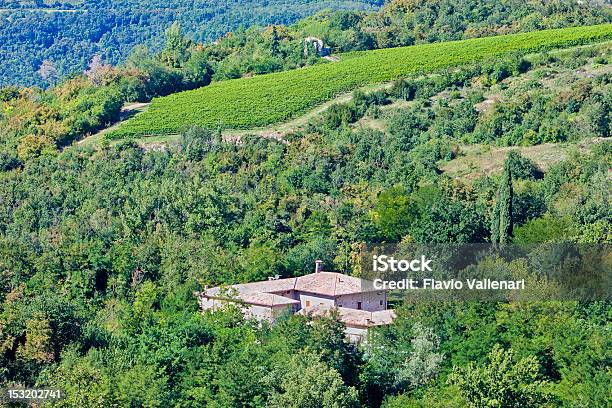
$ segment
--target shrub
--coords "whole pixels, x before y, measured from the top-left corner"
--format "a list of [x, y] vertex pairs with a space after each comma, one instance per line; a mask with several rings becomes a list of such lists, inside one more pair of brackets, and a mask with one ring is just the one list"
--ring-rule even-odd
[[509, 166], [512, 173], [513, 178], [518, 179], [531, 179], [531, 180], [543, 178], [543, 173], [537, 166], [534, 162], [515, 151], [511, 151], [508, 155], [507, 160]]
[[22, 163], [18, 158], [11, 156], [8, 154], [4, 152], [0, 152], [0, 172], [13, 170], [14, 169], [22, 165]]

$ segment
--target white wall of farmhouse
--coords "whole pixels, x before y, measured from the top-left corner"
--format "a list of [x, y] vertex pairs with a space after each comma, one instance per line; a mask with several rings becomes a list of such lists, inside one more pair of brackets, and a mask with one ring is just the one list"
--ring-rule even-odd
[[259, 321], [266, 320], [272, 322], [274, 317], [273, 315], [272, 308], [270, 307], [255, 305], [241, 305], [245, 318], [253, 318]]
[[367, 311], [379, 311], [387, 309], [387, 305], [386, 292], [382, 291], [379, 292], [374, 291], [370, 292], [359, 293], [339, 296], [336, 299], [336, 306], [354, 309], [359, 309]]
[[281, 305], [271, 306], [249, 305], [243, 304], [245, 305], [241, 305], [245, 317], [249, 318], [253, 318], [259, 321], [267, 321], [272, 323], [287, 310], [290, 310], [294, 311], [292, 305]]
[[332, 308], [337, 305], [335, 305], [335, 298], [322, 295], [311, 294], [302, 292], [298, 293], [301, 309], [306, 309], [315, 307], [328, 308]]
[[202, 296], [202, 297], [199, 298], [200, 306], [202, 310], [217, 310], [222, 307], [227, 302], [215, 299]]
[[356, 343], [363, 343], [367, 342], [368, 338], [368, 329], [363, 327], [352, 326], [346, 325], [345, 328], [345, 335], [351, 342]]
[[[291, 307], [293, 305], [286, 305], [266, 306], [250, 304], [244, 304], [236, 302], [231, 302], [240, 307], [243, 313], [246, 318], [253, 318], [259, 321], [265, 320], [271, 322], [272, 322], [286, 310], [289, 309], [293, 311], [298, 308]], [[215, 311], [227, 305], [228, 301], [204, 297], [200, 297], [200, 305], [202, 310], [210, 310]]]

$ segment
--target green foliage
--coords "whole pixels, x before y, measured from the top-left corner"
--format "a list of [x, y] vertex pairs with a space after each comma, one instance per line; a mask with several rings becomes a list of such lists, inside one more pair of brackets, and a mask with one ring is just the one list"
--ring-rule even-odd
[[441, 196], [438, 200], [434, 200], [435, 195], [428, 195], [426, 199], [418, 221], [411, 232], [411, 235], [416, 242], [423, 243], [466, 243], [485, 242], [487, 235], [487, 231], [480, 213], [481, 211], [475, 203], [471, 202], [465, 202], [447, 197]]
[[487, 66], [483, 72], [483, 82], [488, 85], [494, 85], [511, 76], [528, 71], [530, 63], [522, 58], [518, 57], [517, 58], [501, 60]]
[[167, 406], [168, 392], [167, 378], [163, 373], [157, 373], [154, 366], [142, 364], [137, 364], [124, 372], [118, 380], [117, 387], [117, 402], [122, 406], [162, 407]]
[[443, 357], [438, 351], [440, 339], [431, 328], [423, 327], [420, 323], [416, 323], [413, 327], [414, 338], [412, 340], [412, 350], [404, 363], [399, 369], [396, 375], [396, 381], [401, 389], [408, 387], [414, 389], [425, 385], [434, 379], [438, 374], [440, 370]]
[[[99, 56], [95, 57], [83, 75], [70, 78], [48, 90], [8, 88], [3, 94], [6, 99], [0, 116], [1, 146], [23, 161], [47, 154], [52, 154], [58, 149], [109, 126], [126, 115], [121, 111], [125, 102], [149, 100], [153, 97], [187, 89], [191, 89], [208, 84], [211, 80], [212, 70], [209, 63], [209, 55], [183, 36], [179, 26], [175, 25], [168, 31], [166, 48], [156, 55], [152, 55], [146, 47], [136, 47], [125, 67], [116, 68], [103, 63]], [[10, 161], [1, 167], [16, 165]]]
[[171, 67], [178, 68], [184, 65], [189, 57], [189, 48], [191, 45], [190, 41], [184, 37], [181, 31], [181, 26], [175, 21], [166, 31], [165, 37], [166, 42], [160, 58], [167, 66]]
[[398, 242], [407, 237], [421, 243], [470, 242], [484, 242], [486, 233], [474, 203], [455, 200], [447, 196], [440, 189], [430, 186], [423, 186], [409, 195], [403, 186], [397, 186], [381, 193], [375, 206], [370, 213], [373, 222], [379, 229], [380, 238], [387, 242]]
[[409, 394], [402, 394], [395, 396], [391, 396], [384, 401], [382, 408], [404, 408], [408, 407], [415, 408], [427, 408], [433, 406], [441, 408], [457, 408], [467, 406], [467, 402], [459, 393], [456, 387], [448, 387], [443, 389], [437, 388], [431, 388], [426, 394], [419, 397], [416, 397]]
[[481, 59], [514, 51], [523, 53], [572, 45], [582, 44], [609, 38], [610, 25], [574, 28], [487, 38], [349, 54], [337, 63], [319, 65], [296, 71], [291, 71], [215, 83], [207, 87], [158, 99], [153, 102], [148, 111], [133, 118], [111, 134], [113, 138], [173, 133], [185, 125], [198, 125], [215, 128], [247, 129], [287, 120], [340, 93], [365, 85], [397, 79], [416, 72], [424, 73], [469, 63]]
[[[605, 329], [607, 305], [582, 310], [578, 305], [546, 302], [544, 306], [500, 303], [428, 303], [407, 299], [398, 303], [396, 324], [375, 331], [368, 345], [359, 348], [345, 341], [343, 325], [334, 320], [285, 316], [272, 327], [247, 321], [233, 308], [212, 314], [201, 314], [192, 293], [206, 285], [312, 272], [314, 259], [323, 258], [330, 269], [351, 271], [351, 260], [362, 243], [381, 239], [380, 225], [403, 227], [402, 216], [414, 211], [406, 232], [418, 242], [471, 242], [487, 238], [482, 226], [487, 205], [496, 189], [484, 180], [469, 185], [435, 173], [417, 172], [415, 155], [393, 143], [394, 135], [360, 130], [331, 130], [320, 127], [288, 144], [269, 139], [245, 138], [241, 144], [223, 143], [215, 133], [199, 128], [187, 129], [178, 144], [161, 151], [146, 151], [130, 142], [100, 150], [66, 149], [55, 156], [38, 157], [0, 175], [0, 195], [8, 205], [0, 207], [0, 271], [2, 341], [0, 351], [2, 381], [61, 387], [68, 395], [57, 406], [104, 406], [121, 405], [243, 406], [290, 405], [296, 401], [354, 406], [357, 398], [363, 406], [378, 407], [384, 399], [389, 406], [465, 406], [464, 388], [445, 384], [452, 367], [473, 368], [480, 378], [495, 371], [485, 359], [495, 343], [503, 344], [516, 352], [515, 362], [531, 376], [534, 358], [540, 392], [549, 391], [560, 404], [600, 406], [607, 396], [605, 367], [610, 348]], [[594, 153], [573, 156], [553, 167], [541, 180], [527, 181], [530, 194], [545, 197], [547, 211], [568, 211], [568, 224], [583, 229], [594, 219], [605, 229], [605, 201], [600, 193], [610, 161], [605, 145]], [[296, 182], [290, 189], [285, 178], [296, 169], [316, 170], [330, 190], [312, 193], [311, 187]], [[525, 398], [522, 385], [517, 388], [492, 386], [506, 398]], [[577, 208], [568, 205], [565, 190], [585, 195]], [[301, 373], [313, 378], [306, 389], [298, 380]], [[534, 239], [546, 238], [547, 228], [541, 228]], [[386, 215], [378, 222], [371, 218], [374, 211]], [[535, 220], [558, 219], [557, 215], [540, 217]]]
[[407, 101], [414, 99], [416, 91], [416, 85], [404, 79], [400, 79], [402, 80], [395, 81], [392, 86], [390, 90], [390, 94], [399, 99], [403, 99]]
[[15, 157], [13, 157], [8, 154], [4, 152], [0, 152], [0, 172], [3, 171], [9, 171], [14, 169], [20, 166], [21, 162]]
[[523, 225], [519, 226], [514, 229], [514, 237], [513, 242], [520, 244], [532, 244], [546, 242], [559, 242], [568, 239], [572, 236], [573, 227], [571, 221], [567, 218], [559, 218], [548, 216], [529, 221]]
[[[374, 10], [382, 3], [374, 0], [359, 1], [345, 0], [316, 3], [300, 0], [273, 0], [265, 4], [255, 1], [234, 0], [226, 1], [146, 0], [129, 0], [118, 3], [100, 2], [88, 0], [68, 1], [10, 1], [2, 3], [4, 20], [0, 20], [0, 63], [4, 68], [0, 74], [0, 87], [12, 84], [47, 86], [53, 84], [51, 78], [41, 76], [39, 69], [44, 60], [53, 66], [57, 76], [64, 77], [84, 70], [95, 55], [99, 55], [106, 61], [114, 65], [125, 62], [134, 47], [141, 44], [157, 51], [163, 47], [162, 37], [172, 24], [178, 23], [188, 36], [198, 42], [209, 43], [224, 37], [228, 32], [246, 27], [274, 24], [290, 24], [300, 19], [325, 9], [332, 10], [345, 9]], [[45, 32], [44, 38], [35, 34]]]
[[353, 92], [352, 102], [340, 104], [334, 104], [324, 111], [323, 116], [323, 122], [331, 128], [337, 128], [343, 125], [347, 125], [355, 122], [366, 115], [370, 107], [385, 105], [389, 103], [388, 93], [384, 90], [380, 90], [366, 94], [360, 91]]
[[272, 394], [270, 398], [269, 407], [280, 408], [315, 408], [319, 407], [342, 408], [350, 408], [359, 406], [356, 389], [345, 386], [338, 372], [324, 363], [315, 355], [307, 353], [294, 355], [286, 367], [281, 368], [283, 372], [276, 375], [282, 379], [276, 392]]
[[[471, 142], [492, 142], [502, 146], [525, 145], [574, 141], [589, 137], [606, 137], [610, 132], [605, 112], [610, 102], [610, 86], [606, 74], [588, 78], [582, 78], [573, 80], [553, 93], [542, 89], [540, 80], [531, 81], [505, 92], [510, 98], [494, 104], [491, 110], [486, 113], [470, 135], [466, 135], [464, 139]], [[573, 58], [582, 59], [589, 55], [588, 50], [583, 50], [579, 57], [573, 54], [557, 61], [553, 64], [566, 71]], [[546, 74], [547, 69], [541, 69], [534, 72]], [[565, 126], [569, 121], [580, 125], [574, 126]], [[529, 87], [529, 82], [537, 86]]]
[[65, 353], [62, 359], [62, 365], [51, 374], [42, 375], [48, 381], [52, 380], [48, 376], [52, 376], [54, 385], [64, 390], [64, 397], [54, 404], [58, 407], [71, 407], [78, 406], [86, 408], [110, 405], [112, 400], [111, 392], [112, 386], [111, 379], [105, 369], [101, 368], [95, 352], [84, 358], [80, 358], [77, 353], [72, 350]]
[[25, 331], [26, 338], [24, 345], [17, 350], [17, 356], [25, 360], [30, 360], [41, 363], [50, 362], [55, 359], [52, 343], [52, 331], [49, 322], [44, 314], [38, 313], [27, 321]]
[[526, 179], [528, 180], [539, 179], [543, 177], [543, 174], [531, 160], [522, 156], [517, 152], [511, 151], [506, 158], [507, 162], [506, 164], [509, 168], [513, 178], [516, 179]]
[[449, 378], [449, 382], [457, 386], [468, 401], [470, 406], [475, 408], [494, 407], [521, 407], [528, 406], [533, 407], [544, 406], [548, 398], [543, 392], [544, 382], [538, 379], [538, 373], [539, 369], [537, 360], [533, 357], [526, 357], [516, 361], [514, 351], [504, 349], [496, 345], [488, 356], [489, 364], [480, 367], [471, 363], [466, 367], [455, 367]]
[[[509, 125], [516, 118], [535, 132], [557, 112], [566, 110], [588, 137], [606, 102], [606, 75], [574, 81], [561, 92], [541, 88], [528, 111], [515, 110], [523, 90], [512, 79], [501, 103], [515, 106], [480, 114], [469, 91], [486, 89], [472, 79], [489, 71], [489, 62], [419, 78], [396, 83], [398, 92], [357, 93], [348, 105], [355, 118], [388, 98], [417, 98], [416, 102], [380, 109], [381, 131], [361, 126], [328, 126], [318, 119], [280, 140], [243, 136], [238, 143], [223, 142], [220, 132], [198, 127], [183, 128], [177, 141], [154, 149], [126, 141], [97, 148], [75, 146], [57, 150], [56, 140], [64, 140], [66, 122], [87, 126], [107, 120], [109, 112], [96, 106], [114, 107], [113, 98], [173, 88], [172, 81], [186, 79], [191, 58], [219, 73], [217, 60], [195, 47], [187, 60], [181, 53], [166, 54], [183, 67], [170, 67], [148, 52], [141, 55], [141, 74], [147, 64], [162, 73], [143, 81], [120, 70], [103, 68], [66, 82], [49, 91], [9, 90], [1, 111], [5, 169], [0, 174], [0, 383], [66, 389], [66, 398], [56, 406], [147, 406], [212, 407], [317, 406], [458, 407], [484, 400], [505, 407], [518, 400], [535, 405], [545, 398], [549, 406], [605, 406], [609, 398], [610, 361], [609, 304], [601, 302], [427, 302], [415, 295], [392, 299], [398, 317], [393, 325], [373, 329], [367, 344], [353, 345], [346, 340], [343, 325], [335, 319], [285, 314], [272, 325], [245, 320], [238, 308], [230, 306], [214, 313], [200, 313], [194, 293], [206, 286], [312, 273], [314, 260], [323, 258], [326, 269], [359, 274], [359, 256], [366, 243], [402, 241], [408, 243], [486, 242], [498, 183], [497, 177], [452, 178], [441, 172], [438, 162], [462, 153], [455, 147], [482, 129], [497, 129], [491, 143], [522, 143], [522, 131]], [[550, 164], [542, 178], [534, 178], [531, 165], [519, 157], [512, 165], [514, 242], [610, 242], [609, 193], [610, 145], [600, 142]], [[554, 61], [538, 68], [562, 71], [577, 60], [587, 65], [605, 46], [555, 53]], [[521, 278], [531, 273], [527, 262], [485, 261], [480, 268], [489, 276], [504, 271]], [[232, 52], [256, 40], [275, 42], [274, 36], [251, 36], [244, 30], [221, 41]], [[349, 13], [334, 20], [332, 29], [355, 32], [365, 17]], [[547, 270], [546, 256], [565, 256], [563, 247], [533, 254], [536, 270]], [[282, 27], [276, 27], [278, 59], [291, 47]], [[342, 47], [367, 46], [369, 39], [348, 35], [337, 41]], [[240, 64], [263, 49], [255, 47], [237, 59], [237, 76], [246, 68]], [[36, 152], [24, 162], [17, 159], [17, 145], [25, 138], [22, 152]], [[487, 358], [496, 343], [513, 352], [500, 352]], [[545, 115], [535, 114], [548, 102], [555, 108]], [[558, 122], [557, 130], [568, 132], [568, 126]], [[260, 67], [273, 61], [266, 53]], [[423, 32], [406, 28], [411, 35]], [[451, 93], [459, 99], [444, 100]]]
[[[120, 3], [94, 2], [89, 0], [61, 1], [26, 1], [10, 0], [2, 11], [7, 19], [0, 21], [0, 63], [5, 68], [0, 75], [0, 85], [15, 84], [49, 86], [60, 77], [84, 70], [88, 62], [98, 55], [111, 64], [119, 64], [125, 61], [136, 44], [144, 44], [157, 51], [164, 45], [160, 39], [167, 28], [178, 21], [189, 37], [198, 42], [209, 43], [216, 40], [225, 44], [217, 54], [226, 54], [229, 45], [241, 42], [248, 45], [246, 52], [228, 52], [231, 56], [220, 70], [220, 77], [230, 78], [245, 72], [258, 72], [257, 66], [273, 66], [277, 69], [289, 62], [301, 61], [303, 38], [312, 35], [322, 38], [334, 53], [377, 48], [385, 48], [562, 27], [598, 24], [612, 21], [612, 13], [600, 2], [579, 3], [569, 0], [560, 0], [554, 3], [526, 2], [518, 0], [503, 0], [492, 3], [487, 0], [443, 0], [435, 2], [415, 1], [393, 1], [367, 0], [363, 1], [339, 0], [320, 2], [293, 0], [275, 0], [265, 3], [238, 1], [190, 1], [130, 0]], [[265, 26], [269, 24], [289, 24], [306, 16], [313, 16], [298, 22], [292, 29], [292, 35], [299, 36], [291, 49], [292, 58], [286, 59], [287, 48], [281, 30], [277, 30], [280, 41], [252, 41], [242, 27]], [[45, 32], [45, 37], [35, 36], [34, 32]], [[233, 39], [225, 33], [233, 30]], [[332, 10], [347, 10], [335, 14]], [[317, 60], [309, 56], [310, 63]], [[604, 56], [597, 61], [606, 61]]]
[[380, 230], [383, 236], [393, 242], [398, 242], [407, 234], [411, 226], [417, 215], [417, 209], [404, 187], [398, 186], [381, 193], [378, 198], [377, 203], [372, 212], [372, 217], [374, 222]]
[[504, 171], [497, 193], [495, 207], [493, 211], [491, 230], [491, 243], [502, 245], [509, 243], [513, 233], [512, 203], [513, 199], [513, 184], [512, 186], [513, 175], [511, 165], [514, 161], [513, 159], [514, 155], [509, 154], [504, 164]]

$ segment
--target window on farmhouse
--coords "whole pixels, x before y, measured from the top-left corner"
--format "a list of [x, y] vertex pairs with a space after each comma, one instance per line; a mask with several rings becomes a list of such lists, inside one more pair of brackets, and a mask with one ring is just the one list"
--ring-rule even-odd
[[357, 302], [357, 309], [360, 310], [362, 309], [362, 302]]
[[310, 301], [307, 300], [306, 303], [306, 307], [310, 307]]

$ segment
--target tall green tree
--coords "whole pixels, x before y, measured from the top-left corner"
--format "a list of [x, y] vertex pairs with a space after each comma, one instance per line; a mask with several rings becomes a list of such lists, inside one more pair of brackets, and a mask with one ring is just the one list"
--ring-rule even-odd
[[283, 367], [284, 375], [278, 391], [274, 392], [270, 398], [269, 407], [274, 408], [315, 408], [319, 407], [340, 408], [355, 408], [359, 406], [356, 389], [352, 387], [348, 387], [344, 384], [340, 375], [337, 371], [321, 361], [317, 355], [309, 352], [304, 352], [293, 357], [287, 367]]
[[448, 378], [449, 383], [457, 386], [462, 394], [468, 401], [469, 406], [474, 408], [531, 407], [543, 406], [547, 401], [547, 397], [543, 390], [547, 383], [538, 379], [539, 364], [535, 356], [529, 356], [516, 361], [514, 352], [510, 350], [505, 351], [497, 344], [489, 355], [489, 364], [482, 366], [475, 366], [472, 362], [466, 367], [459, 367], [455, 366], [453, 371]]
[[277, 56], [279, 52], [280, 39], [279, 38], [278, 32], [276, 26], [272, 26], [271, 36], [270, 45], [271, 52], [273, 56]]
[[167, 65], [171, 67], [178, 68], [182, 67], [187, 60], [189, 56], [188, 50], [192, 42], [183, 35], [181, 26], [178, 22], [174, 22], [167, 30], [165, 34], [166, 36], [166, 41], [164, 49], [162, 52], [162, 61]]
[[505, 162], [503, 174], [501, 182], [497, 192], [496, 204], [493, 213], [491, 229], [491, 240], [493, 244], [503, 245], [509, 242], [513, 233], [512, 206], [513, 195], [511, 163], [512, 157], [510, 154]]

